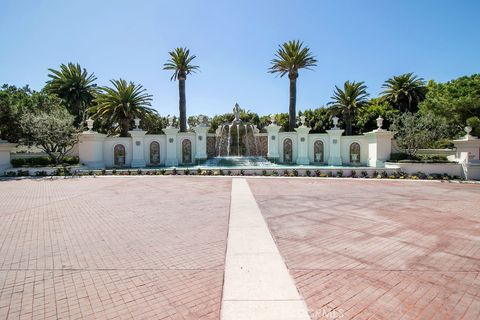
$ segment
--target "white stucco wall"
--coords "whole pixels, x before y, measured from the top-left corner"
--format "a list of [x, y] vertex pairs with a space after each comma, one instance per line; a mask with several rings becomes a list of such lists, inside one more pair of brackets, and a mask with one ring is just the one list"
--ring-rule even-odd
[[368, 161], [368, 142], [365, 136], [341, 136], [341, 153], [342, 161], [343, 165], [350, 165], [350, 145], [355, 142], [359, 143], [360, 147], [360, 163], [355, 165], [361, 165], [366, 166]]
[[179, 132], [177, 135], [177, 140], [176, 138], [177, 144], [177, 157], [179, 164], [183, 164], [182, 145], [184, 140], [190, 140], [192, 149], [192, 163], [195, 163], [196, 143], [196, 137], [195, 133], [189, 132]]
[[160, 164], [162, 167], [165, 163], [166, 155], [166, 136], [164, 135], [158, 134], [160, 135], [145, 135], [144, 142], [144, 157], [147, 164], [147, 165], [151, 165], [150, 160], [150, 144], [155, 141], [159, 143], [160, 147]]
[[278, 135], [278, 140], [279, 146], [278, 144], [279, 156], [279, 160], [282, 164], [284, 161], [284, 152], [283, 148], [285, 139], [290, 138], [292, 141], [292, 163], [293, 161], [294, 163], [297, 158], [298, 154], [297, 145], [298, 144], [297, 137], [297, 133], [295, 132], [280, 132]]
[[107, 137], [104, 142], [104, 146], [103, 149], [105, 165], [108, 168], [114, 166], [114, 149], [115, 145], [119, 144], [123, 144], [125, 148], [125, 166], [128, 167], [131, 165], [132, 159], [132, 139], [129, 137]]
[[310, 161], [310, 163], [314, 163], [315, 161], [314, 149], [314, 145], [317, 140], [321, 140], [323, 143], [324, 150], [323, 159], [323, 163], [327, 163], [328, 162], [329, 152], [329, 141], [328, 134], [309, 134], [308, 137], [308, 153]]
[[447, 174], [451, 176], [463, 176], [461, 164], [455, 163], [392, 163], [386, 162], [386, 168], [399, 168], [399, 170], [405, 172], [409, 174], [414, 174], [420, 172], [427, 174]]

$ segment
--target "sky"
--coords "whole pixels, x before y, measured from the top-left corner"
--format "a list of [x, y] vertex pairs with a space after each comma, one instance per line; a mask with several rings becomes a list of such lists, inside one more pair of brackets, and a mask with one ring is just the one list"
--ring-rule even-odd
[[191, 0], [178, 1], [120, 0], [0, 0], [0, 82], [20, 86], [28, 85], [35, 90], [40, 90], [48, 79], [48, 68], [57, 68], [63, 63], [76, 62], [97, 76], [99, 86], [109, 85], [109, 80], [121, 78], [143, 85], [153, 97], [152, 105], [161, 115], [178, 114], [178, 83], [170, 81], [170, 71], [163, 71], [162, 67], [169, 57], [168, 52], [179, 46], [187, 47], [198, 57], [194, 60], [200, 67], [200, 72], [187, 77], [187, 115], [229, 113], [236, 102], [243, 108], [265, 115], [288, 111], [289, 93], [288, 77], [281, 78], [267, 72], [278, 46], [285, 41], [299, 39], [310, 48], [319, 62], [313, 71], [301, 70], [297, 83], [297, 110], [321, 107], [330, 101], [335, 85], [342, 86], [345, 80], [364, 81], [372, 97], [380, 94], [382, 82], [395, 75], [412, 72], [426, 80], [432, 79], [443, 82], [462, 76], [480, 72], [480, 0], [408, 0], [396, 1], [374, 0], [286, 0], [229, 1]]

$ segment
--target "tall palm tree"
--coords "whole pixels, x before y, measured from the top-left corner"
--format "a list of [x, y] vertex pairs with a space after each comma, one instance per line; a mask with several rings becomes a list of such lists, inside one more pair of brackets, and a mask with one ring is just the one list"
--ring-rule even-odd
[[369, 95], [366, 91], [367, 88], [364, 84], [364, 82], [354, 82], [346, 81], [343, 86], [343, 90], [336, 85], [335, 88], [334, 95], [330, 98], [333, 100], [327, 104], [332, 106], [332, 112], [341, 114], [342, 115], [346, 125], [346, 135], [352, 135], [352, 122], [357, 112], [368, 104], [368, 97]]
[[296, 83], [299, 73], [298, 74], [299, 69], [307, 69], [311, 70], [316, 64], [317, 61], [311, 53], [309, 48], [303, 46], [303, 42], [296, 40], [286, 42], [279, 46], [274, 59], [270, 60], [272, 65], [269, 69], [269, 73], [278, 73], [282, 77], [287, 74], [290, 81], [290, 91], [289, 114], [289, 130], [293, 131], [296, 125]]
[[381, 87], [386, 89], [381, 94], [383, 99], [389, 103], [392, 107], [396, 108], [402, 112], [414, 112], [418, 110], [418, 104], [426, 98], [427, 88], [424, 79], [418, 77], [412, 73], [406, 73], [389, 79]]
[[110, 123], [118, 123], [120, 128], [120, 137], [127, 137], [130, 126], [132, 120], [137, 117], [141, 119], [151, 114], [157, 113], [154, 109], [150, 108], [152, 99], [151, 97], [141, 85], [136, 85], [132, 82], [128, 82], [122, 79], [117, 80], [111, 80], [113, 87], [101, 87], [100, 92], [95, 99], [96, 105], [89, 110], [94, 114], [93, 119], [100, 118]]
[[190, 55], [189, 49], [179, 47], [174, 49], [174, 51], [169, 52], [170, 58], [163, 66], [163, 70], [170, 70], [174, 71], [170, 81], [178, 80], [179, 84], [179, 97], [180, 131], [184, 133], [187, 129], [186, 104], [185, 82], [188, 75], [196, 72], [199, 68], [199, 66], [193, 65], [192, 62], [196, 57], [195, 55]]
[[63, 64], [61, 65], [59, 70], [49, 69], [50, 73], [48, 76], [50, 80], [46, 82], [45, 91], [49, 93], [55, 94], [63, 100], [71, 114], [75, 116], [75, 125], [83, 124], [86, 117], [86, 111], [92, 104], [97, 89], [95, 82], [97, 78], [94, 74], [88, 74], [88, 72], [78, 64], [68, 63], [67, 65]]

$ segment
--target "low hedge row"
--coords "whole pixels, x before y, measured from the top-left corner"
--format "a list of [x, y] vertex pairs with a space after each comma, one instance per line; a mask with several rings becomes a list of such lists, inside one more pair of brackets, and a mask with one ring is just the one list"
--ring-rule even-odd
[[[56, 166], [55, 162], [49, 157], [28, 157], [24, 158], [19, 158], [11, 159], [11, 163], [15, 168], [22, 167], [39, 167]], [[62, 164], [67, 165], [76, 165], [80, 162], [78, 157], [64, 157]]]

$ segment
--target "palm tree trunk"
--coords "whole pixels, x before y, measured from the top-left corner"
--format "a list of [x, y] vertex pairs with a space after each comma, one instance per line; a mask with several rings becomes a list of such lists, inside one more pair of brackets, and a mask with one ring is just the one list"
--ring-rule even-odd
[[128, 133], [130, 125], [130, 120], [128, 119], [123, 119], [121, 122], [121, 131], [120, 136], [123, 137], [128, 137]]
[[294, 131], [294, 129], [296, 125], [296, 77], [289, 77], [290, 81], [290, 92], [289, 113], [289, 131]]
[[351, 115], [347, 115], [345, 120], [346, 124], [346, 135], [348, 135], [348, 136], [352, 135], [352, 122]]
[[185, 82], [185, 78], [179, 78], [179, 109], [180, 119], [179, 117], [180, 123], [180, 132], [186, 132], [187, 130], [186, 108], [186, 103]]

